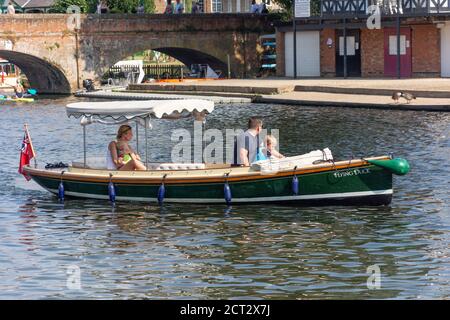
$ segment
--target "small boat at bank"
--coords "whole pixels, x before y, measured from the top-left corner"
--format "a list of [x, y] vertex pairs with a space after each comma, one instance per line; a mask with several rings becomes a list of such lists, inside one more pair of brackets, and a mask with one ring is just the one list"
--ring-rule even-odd
[[57, 195], [61, 198], [65, 196], [116, 201], [137, 201], [159, 204], [165, 203], [224, 204], [245, 204], [276, 203], [311, 206], [336, 205], [386, 205], [390, 203], [393, 195], [393, 174], [404, 175], [410, 170], [406, 160], [387, 156], [369, 157], [358, 159], [335, 160], [328, 149], [312, 152], [308, 154], [280, 159], [258, 161], [250, 166], [238, 167], [227, 164], [192, 163], [148, 163], [147, 129], [151, 127], [151, 122], [160, 119], [174, 120], [186, 117], [193, 117], [197, 120], [201, 120], [215, 108], [213, 102], [202, 100], [183, 100], [100, 102], [82, 102], [68, 105], [66, 110], [69, 117], [81, 118], [84, 135], [84, 145], [86, 145], [85, 129], [88, 124], [97, 123], [117, 125], [132, 122], [144, 125], [146, 139], [145, 148], [147, 171], [122, 171], [106, 169], [106, 158], [87, 158], [85, 147], [83, 161], [75, 161], [67, 168], [46, 169], [28, 165], [23, 168], [24, 173], [50, 192]]
[[25, 97], [21, 98], [13, 98], [1, 97], [0, 95], [0, 102], [4, 101], [5, 102], [18, 102], [27, 103], [36, 101], [33, 99], [35, 98], [29, 98]]

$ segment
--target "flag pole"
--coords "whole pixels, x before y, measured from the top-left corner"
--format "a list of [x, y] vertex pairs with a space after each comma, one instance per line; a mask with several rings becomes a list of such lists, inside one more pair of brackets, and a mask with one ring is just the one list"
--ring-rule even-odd
[[29, 140], [30, 145], [34, 156], [33, 158], [35, 166], [36, 169], [37, 167], [37, 162], [36, 155], [33, 145], [31, 137], [28, 130], [28, 125], [26, 122], [24, 125], [26, 134]]

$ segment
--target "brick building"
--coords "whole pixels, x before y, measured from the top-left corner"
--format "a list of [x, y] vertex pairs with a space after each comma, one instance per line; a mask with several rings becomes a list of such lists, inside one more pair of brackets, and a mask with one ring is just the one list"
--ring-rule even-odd
[[[320, 14], [309, 18], [296, 18], [297, 76], [302, 77], [310, 76], [335, 77], [450, 77], [450, 1], [420, 0], [399, 0], [400, 8], [398, 16], [395, 8], [389, 7], [390, 1], [377, 1], [381, 15], [380, 28], [368, 29], [369, 5], [374, 4], [369, 0], [322, 0]], [[294, 66], [293, 27], [291, 23], [277, 25], [277, 76], [294, 76]]]
[[11, 3], [15, 8], [17, 13], [48, 13], [52, 11], [52, 7], [54, 4], [55, 0], [0, 0], [0, 9], [6, 12], [7, 5]]

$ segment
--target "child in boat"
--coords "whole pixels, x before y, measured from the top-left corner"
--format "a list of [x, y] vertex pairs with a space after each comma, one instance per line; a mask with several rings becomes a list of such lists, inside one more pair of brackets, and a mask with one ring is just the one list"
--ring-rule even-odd
[[277, 140], [274, 136], [270, 135], [267, 135], [265, 138], [265, 145], [268, 159], [269, 158], [276, 158], [280, 159], [285, 157], [274, 148], [277, 146]]

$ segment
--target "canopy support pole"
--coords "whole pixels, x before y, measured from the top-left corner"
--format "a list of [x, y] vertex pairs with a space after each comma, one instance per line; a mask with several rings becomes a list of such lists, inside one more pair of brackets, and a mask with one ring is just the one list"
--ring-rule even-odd
[[145, 119], [145, 153], [146, 161], [145, 161], [147, 169], [148, 169], [148, 133], [149, 119], [147, 116]]
[[139, 127], [138, 122], [136, 122], [136, 153], [139, 154], [139, 129], [138, 131]]
[[204, 135], [206, 131], [206, 120], [203, 120], [202, 123], [202, 163], [206, 163], [206, 161], [204, 157], [204, 153], [206, 142], [204, 139]]
[[83, 125], [83, 145], [84, 161], [84, 168], [86, 168], [87, 159], [86, 148], [86, 125]]

